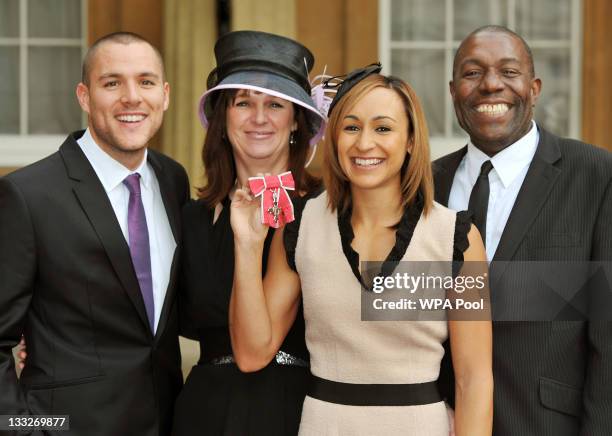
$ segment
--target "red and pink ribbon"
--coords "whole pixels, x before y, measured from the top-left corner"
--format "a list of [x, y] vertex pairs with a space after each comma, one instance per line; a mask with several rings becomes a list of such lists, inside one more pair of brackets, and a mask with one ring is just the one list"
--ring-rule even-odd
[[248, 179], [250, 189], [255, 197], [261, 197], [261, 217], [262, 223], [274, 228], [278, 228], [283, 226], [287, 223], [294, 221], [294, 209], [287, 190], [295, 190], [295, 184], [291, 172], [289, 171], [275, 176], [265, 176], [251, 177]]

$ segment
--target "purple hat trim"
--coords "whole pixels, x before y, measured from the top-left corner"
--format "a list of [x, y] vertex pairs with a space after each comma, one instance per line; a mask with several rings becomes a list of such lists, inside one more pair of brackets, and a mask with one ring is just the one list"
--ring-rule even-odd
[[198, 113], [200, 121], [203, 127], [207, 128], [209, 123], [204, 111], [205, 101], [209, 94], [215, 91], [226, 89], [244, 89], [256, 91], [289, 101], [306, 109], [312, 112], [321, 118], [321, 123], [317, 133], [309, 140], [310, 147], [316, 145], [323, 137], [327, 121], [325, 116], [320, 113], [316, 108], [312, 107], [297, 99], [276, 91], [252, 85], [242, 84], [221, 84], [204, 92], [200, 98], [198, 106]]

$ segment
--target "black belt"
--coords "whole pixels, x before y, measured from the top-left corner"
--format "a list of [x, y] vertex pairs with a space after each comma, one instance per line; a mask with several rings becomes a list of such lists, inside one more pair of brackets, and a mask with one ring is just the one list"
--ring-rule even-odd
[[310, 389], [308, 395], [313, 398], [332, 403], [357, 406], [408, 406], [429, 404], [443, 401], [438, 391], [436, 382], [431, 382], [412, 384], [356, 384], [339, 382], [323, 379], [312, 375]]
[[[292, 355], [283, 351], [278, 351], [272, 360], [270, 364], [276, 364], [281, 365], [302, 367], [305, 368], [309, 368], [309, 362], [301, 358]], [[215, 357], [214, 358], [204, 359], [201, 358], [198, 364], [223, 365], [232, 364], [236, 364], [233, 354], [228, 355]]]

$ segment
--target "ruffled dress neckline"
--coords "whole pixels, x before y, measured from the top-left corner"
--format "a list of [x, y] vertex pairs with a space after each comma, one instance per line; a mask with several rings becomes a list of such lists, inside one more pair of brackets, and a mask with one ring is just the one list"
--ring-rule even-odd
[[[412, 238], [414, 232], [422, 213], [424, 206], [424, 202], [421, 195], [417, 195], [414, 201], [410, 204], [406, 206], [397, 227], [394, 245], [383, 262], [381, 270], [376, 276], [388, 276], [392, 274], [399, 262], [404, 256]], [[342, 246], [343, 252], [350, 266], [353, 273], [364, 289], [372, 290], [370, 285], [365, 282], [359, 269], [359, 253], [354, 250], [351, 244], [355, 237], [351, 222], [352, 212], [352, 207], [350, 207], [343, 213], [338, 212], [338, 225]]]

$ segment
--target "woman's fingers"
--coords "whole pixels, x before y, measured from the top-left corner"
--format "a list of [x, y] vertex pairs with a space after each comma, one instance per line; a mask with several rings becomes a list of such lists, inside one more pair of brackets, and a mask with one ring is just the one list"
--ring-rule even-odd
[[23, 369], [25, 365], [25, 361], [27, 356], [25, 339], [22, 335], [21, 341], [19, 343], [19, 348], [16, 354], [19, 360], [17, 364], [20, 369]]
[[244, 187], [240, 188], [235, 191], [233, 201], [244, 202], [251, 202], [253, 199], [248, 188]]

